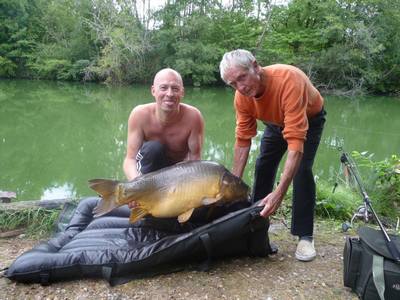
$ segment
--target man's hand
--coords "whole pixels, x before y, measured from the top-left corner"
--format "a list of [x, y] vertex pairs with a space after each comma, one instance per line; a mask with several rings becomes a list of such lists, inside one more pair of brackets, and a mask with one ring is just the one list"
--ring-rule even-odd
[[277, 210], [281, 203], [299, 167], [303, 154], [297, 151], [289, 150], [287, 158], [285, 163], [284, 168], [279, 184], [274, 191], [269, 194], [262, 200], [260, 205], [265, 205], [263, 209], [260, 213], [261, 216], [266, 217], [272, 214]]
[[261, 201], [259, 205], [261, 206], [264, 205], [264, 207], [260, 214], [262, 217], [266, 218], [275, 212], [279, 207], [283, 199], [283, 195], [282, 195], [275, 190], [269, 194], [263, 199]]

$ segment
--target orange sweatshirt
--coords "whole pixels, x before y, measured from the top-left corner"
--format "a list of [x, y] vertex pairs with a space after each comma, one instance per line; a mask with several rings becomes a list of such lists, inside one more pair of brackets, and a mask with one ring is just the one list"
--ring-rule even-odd
[[294, 66], [279, 64], [263, 67], [265, 84], [266, 88], [264, 93], [260, 98], [246, 97], [236, 90], [234, 102], [236, 113], [236, 146], [250, 146], [252, 137], [256, 136], [257, 124], [256, 119], [269, 123], [283, 127], [283, 136], [288, 144], [288, 149], [303, 152], [303, 146], [308, 128], [308, 119], [314, 116], [322, 110], [324, 100], [318, 91], [312, 84], [308, 77], [299, 69]]

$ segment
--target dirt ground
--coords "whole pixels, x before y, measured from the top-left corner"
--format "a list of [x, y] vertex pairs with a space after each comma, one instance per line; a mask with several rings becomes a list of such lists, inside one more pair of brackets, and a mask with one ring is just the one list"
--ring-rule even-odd
[[[346, 235], [340, 231], [339, 227], [331, 223], [318, 221], [315, 227], [315, 243], [317, 251], [317, 257], [314, 261], [305, 263], [297, 261], [294, 257], [297, 240], [291, 236], [288, 229], [279, 222], [274, 222], [270, 230], [270, 239], [279, 246], [278, 254], [265, 258], [238, 258], [222, 260], [215, 263], [210, 272], [186, 271], [144, 279], [134, 280], [128, 283], [111, 288], [106, 281], [89, 279], [57, 283], [47, 286], [42, 286], [38, 284], [24, 284], [13, 282], [5, 278], [0, 278], [0, 299], [107, 299], [111, 300], [136, 299], [274, 299], [357, 299], [356, 295], [343, 286], [342, 280], [343, 260], [343, 249]], [[25, 238], [23, 235], [15, 238], [0, 239], [0, 269], [7, 267], [17, 256], [30, 249], [40, 241]]]

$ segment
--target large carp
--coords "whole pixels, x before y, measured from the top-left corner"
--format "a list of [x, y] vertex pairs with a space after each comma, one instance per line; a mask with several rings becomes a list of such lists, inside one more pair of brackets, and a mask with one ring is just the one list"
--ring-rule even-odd
[[249, 187], [239, 178], [235, 176], [220, 164], [210, 161], [187, 161], [153, 172], [140, 176], [127, 183], [105, 179], [94, 179], [89, 181], [89, 186], [103, 198], [94, 210], [95, 217], [103, 215], [117, 207], [135, 201], [137, 206], [131, 210], [130, 223], [135, 222], [149, 214], [155, 217], [177, 217], [180, 223], [185, 222], [189, 219], [195, 208], [205, 205], [209, 205], [218, 202], [228, 202], [248, 199]]

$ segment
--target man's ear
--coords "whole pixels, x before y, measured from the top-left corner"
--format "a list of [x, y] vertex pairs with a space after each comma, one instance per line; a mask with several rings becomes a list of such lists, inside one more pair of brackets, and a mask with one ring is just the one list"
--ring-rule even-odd
[[151, 87], [151, 93], [154, 97], [154, 92], [155, 88], [153, 84]]
[[255, 59], [252, 63], [253, 67], [257, 74], [259, 74], [261, 72], [261, 68], [256, 60]]

